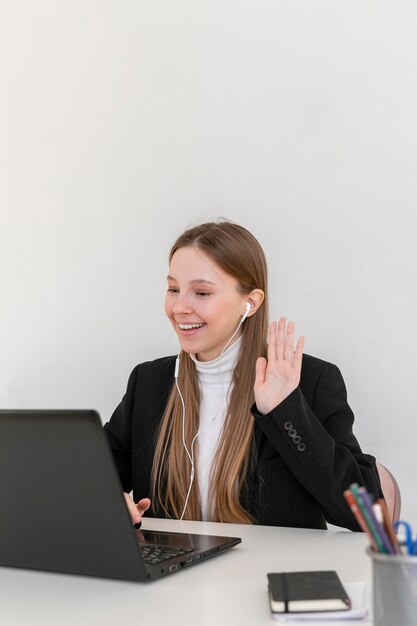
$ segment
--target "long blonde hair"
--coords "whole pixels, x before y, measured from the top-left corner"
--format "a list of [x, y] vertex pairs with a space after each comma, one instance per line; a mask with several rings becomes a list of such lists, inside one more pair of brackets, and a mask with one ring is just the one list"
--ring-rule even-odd
[[[266, 356], [266, 339], [268, 324], [267, 272], [265, 256], [259, 242], [247, 229], [228, 221], [204, 223], [186, 231], [178, 237], [170, 252], [169, 262], [178, 249], [186, 246], [197, 248], [213, 259], [220, 268], [235, 279], [242, 294], [248, 294], [255, 288], [261, 289], [265, 295], [264, 301], [255, 314], [245, 320], [243, 325], [241, 348], [232, 379], [232, 390], [223, 428], [212, 465], [209, 495], [214, 522], [253, 523], [253, 519], [241, 502], [241, 492], [251, 463], [254, 422], [250, 409], [254, 401], [253, 389], [257, 356]], [[181, 516], [190, 482], [190, 463], [182, 442], [182, 406], [174, 380], [158, 435], [152, 470], [152, 498], [155, 514], [176, 518]], [[193, 361], [187, 353], [181, 352], [181, 358], [178, 381], [186, 407], [185, 438], [188, 449], [199, 427], [200, 398], [197, 372]], [[196, 476], [191, 491], [184, 519], [201, 520], [201, 510], [196, 469]], [[198, 444], [195, 448], [195, 466], [198, 467]]]

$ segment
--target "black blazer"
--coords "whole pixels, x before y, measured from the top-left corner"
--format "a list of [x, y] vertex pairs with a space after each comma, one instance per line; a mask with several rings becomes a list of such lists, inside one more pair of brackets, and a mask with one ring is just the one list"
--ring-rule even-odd
[[[343, 496], [343, 492], [353, 481], [365, 486], [373, 496], [382, 496], [374, 457], [363, 453], [352, 431], [353, 414], [347, 402], [346, 389], [340, 371], [335, 365], [304, 354], [300, 386], [269, 414], [259, 415], [255, 405], [251, 409], [255, 420], [253, 463], [241, 495], [241, 502], [259, 524], [311, 528], [325, 528], [327, 522], [354, 530], [360, 530]], [[150, 476], [157, 432], [174, 379], [175, 355], [139, 364], [130, 375], [126, 393], [105, 428], [125, 492], [133, 490], [134, 501], [150, 496]]]

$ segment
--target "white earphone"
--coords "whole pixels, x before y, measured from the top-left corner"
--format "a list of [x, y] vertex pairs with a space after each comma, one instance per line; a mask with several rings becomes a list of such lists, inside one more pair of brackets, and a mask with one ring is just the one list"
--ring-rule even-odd
[[[190, 451], [187, 447], [185, 440], [185, 412], [186, 414], [185, 404], [178, 382], [179, 369], [180, 365], [180, 355], [178, 355], [176, 359], [174, 376], [175, 382], [182, 406], [182, 436], [183, 446], [191, 464], [190, 482], [185, 501], [184, 507], [180, 519], [182, 520], [186, 510], [194, 479], [195, 474], [194, 457], [194, 444], [199, 434], [199, 430], [191, 441]], [[220, 354], [220, 359], [219, 363], [220, 371], [220, 378], [221, 376], [221, 357], [226, 350], [230, 343], [237, 333], [240, 327], [247, 317], [252, 308], [249, 302], [247, 301], [245, 311], [242, 316], [236, 329], [225, 345]]]
[[245, 320], [249, 313], [251, 309], [251, 306], [249, 302], [246, 303], [246, 308], [244, 313], [241, 319], [241, 323]]
[[185, 416], [186, 412], [184, 399], [179, 386], [178, 381], [179, 370], [180, 360], [180, 355], [178, 355], [176, 359], [174, 376], [177, 389], [180, 399], [182, 407], [182, 440], [184, 449], [189, 459], [191, 464], [190, 481], [187, 493], [183, 510], [181, 515], [180, 520], [182, 520], [186, 510], [194, 479], [195, 472], [194, 459], [194, 444], [198, 436], [199, 432], [198, 431], [192, 440], [191, 445], [189, 450], [186, 444], [185, 437]]

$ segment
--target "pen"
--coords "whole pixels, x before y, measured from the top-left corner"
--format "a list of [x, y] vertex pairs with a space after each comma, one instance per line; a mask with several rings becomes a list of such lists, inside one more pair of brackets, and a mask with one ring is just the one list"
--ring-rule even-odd
[[394, 530], [394, 528], [388, 513], [387, 507], [384, 498], [379, 498], [374, 505], [380, 513], [381, 519], [376, 512], [376, 516], [379, 522], [383, 525], [388, 536], [390, 540], [396, 554], [402, 554], [401, 548]]
[[[350, 487], [352, 493], [355, 498], [371, 534], [373, 537], [377, 546], [378, 551], [384, 554], [390, 553], [390, 550], [386, 546], [382, 538], [381, 530], [381, 525], [378, 523], [372, 510], [372, 504], [370, 507], [363, 497], [363, 492], [357, 483], [353, 483]], [[392, 547], [391, 548], [391, 553], [395, 553]]]
[[372, 534], [372, 533], [366, 523], [361, 511], [351, 490], [348, 489], [343, 492], [343, 494], [357, 521], [361, 528], [368, 536], [373, 550], [378, 551], [378, 547]]
[[395, 550], [386, 532], [382, 522], [378, 521], [375, 515], [373, 508], [373, 503], [370, 495], [365, 487], [360, 487], [359, 492], [363, 500], [365, 506], [369, 513], [370, 518], [375, 527], [377, 532], [380, 534], [381, 540], [388, 554], [395, 554]]
[[409, 523], [403, 520], [400, 520], [394, 523], [394, 527], [397, 531], [401, 526], [405, 529], [405, 544], [407, 551], [408, 555], [412, 556], [416, 554], [416, 543], [413, 539], [411, 527]]

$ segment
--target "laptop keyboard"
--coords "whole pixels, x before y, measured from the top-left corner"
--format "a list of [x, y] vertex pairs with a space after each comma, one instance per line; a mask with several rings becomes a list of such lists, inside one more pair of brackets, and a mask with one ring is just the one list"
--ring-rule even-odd
[[150, 565], [154, 565], [170, 559], [184, 555], [194, 551], [190, 548], [181, 548], [177, 547], [160, 545], [156, 544], [145, 544], [141, 546], [142, 554], [146, 563]]

